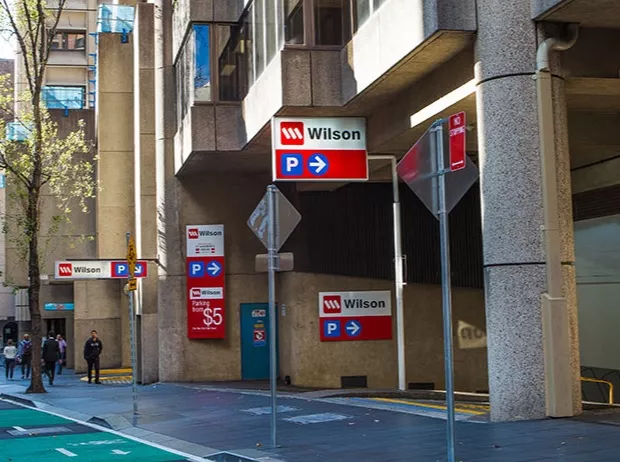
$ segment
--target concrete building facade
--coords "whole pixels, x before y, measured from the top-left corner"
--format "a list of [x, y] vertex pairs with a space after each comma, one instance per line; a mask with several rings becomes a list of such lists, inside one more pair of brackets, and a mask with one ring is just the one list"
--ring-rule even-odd
[[[581, 375], [612, 377], [620, 367], [613, 349], [616, 336], [600, 319], [617, 320], [611, 306], [619, 288], [620, 252], [612, 237], [620, 222], [617, 121], [620, 90], [617, 56], [600, 48], [620, 35], [620, 10], [614, 1], [594, 7], [585, 0], [542, 0], [505, 2], [497, 0], [213, 0], [156, 0], [152, 3], [136, 3], [131, 33], [98, 33], [96, 104], [97, 175], [101, 189], [92, 213], [94, 242], [79, 258], [116, 259], [125, 255], [125, 232], [135, 233], [139, 258], [149, 260], [149, 276], [138, 285], [139, 381], [231, 381], [243, 379], [244, 334], [241, 328], [243, 305], [267, 302], [267, 277], [254, 269], [254, 256], [265, 251], [245, 223], [271, 180], [271, 120], [273, 116], [366, 117], [369, 154], [402, 156], [436, 119], [465, 110], [470, 126], [466, 149], [480, 170], [480, 180], [451, 213], [456, 387], [462, 391], [489, 391], [493, 420], [512, 420], [581, 413]], [[295, 271], [277, 276], [279, 377], [302, 387], [341, 387], [360, 382], [371, 388], [397, 388], [397, 341], [321, 342], [319, 337], [318, 292], [393, 289], [390, 167], [386, 161], [370, 161], [371, 179], [365, 184], [294, 183], [278, 186], [304, 217], [283, 250], [295, 253]], [[407, 258], [405, 299], [406, 383], [411, 388], [444, 388], [438, 228], [435, 219], [403, 184], [403, 245]], [[224, 339], [192, 340], [187, 337], [186, 225], [221, 224], [225, 226], [227, 331]], [[104, 364], [129, 366], [129, 317], [121, 281], [100, 281], [71, 283], [74, 305], [73, 330], [78, 340], [95, 327], [111, 348], [104, 351]], [[557, 226], [549, 226], [548, 166], [552, 165]], [[542, 83], [546, 76], [551, 83], [551, 115], [541, 112]], [[561, 294], [547, 299], [555, 261], [560, 271]], [[547, 65], [541, 65], [541, 46], [567, 50], [550, 52]], [[558, 248], [550, 253], [549, 229], [559, 235]], [[472, 331], [486, 334], [486, 341], [468, 342]], [[552, 139], [551, 159], [542, 141]], [[77, 349], [74, 357], [77, 370], [83, 369]]]

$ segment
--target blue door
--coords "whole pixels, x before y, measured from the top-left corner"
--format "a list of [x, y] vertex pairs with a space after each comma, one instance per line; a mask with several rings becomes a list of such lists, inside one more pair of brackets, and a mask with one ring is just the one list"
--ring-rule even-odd
[[269, 378], [269, 344], [271, 337], [269, 331], [268, 303], [251, 303], [249, 304], [241, 304], [241, 346], [242, 380], [261, 380]]

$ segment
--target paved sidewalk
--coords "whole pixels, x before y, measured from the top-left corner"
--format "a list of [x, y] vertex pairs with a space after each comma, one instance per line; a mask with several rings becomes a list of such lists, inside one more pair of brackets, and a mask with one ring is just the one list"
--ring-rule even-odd
[[[218, 389], [212, 385], [166, 384], [139, 387], [139, 416], [136, 429], [128, 426], [131, 421], [131, 387], [120, 385], [89, 385], [64, 375], [46, 395], [32, 396], [23, 394], [24, 386], [0, 383], [0, 393], [38, 401], [43, 405], [91, 416], [105, 417], [123, 432], [152, 432], [162, 440], [173, 438], [197, 445], [192, 453], [206, 457], [218, 451], [229, 451], [257, 458], [264, 457], [290, 462], [333, 461], [337, 462], [445, 461], [445, 423], [439, 410], [437, 415], [421, 416], [417, 411], [398, 402], [391, 407], [389, 401], [378, 402], [368, 398], [316, 398], [316, 393], [281, 393], [279, 398], [278, 433], [279, 449], [269, 449], [269, 396], [265, 391]], [[594, 418], [555, 420], [499, 424], [465, 420], [457, 423], [457, 460], [476, 462], [488, 461], [505, 462], [548, 461], [620, 461], [618, 416], [613, 412], [605, 417], [607, 425]]]

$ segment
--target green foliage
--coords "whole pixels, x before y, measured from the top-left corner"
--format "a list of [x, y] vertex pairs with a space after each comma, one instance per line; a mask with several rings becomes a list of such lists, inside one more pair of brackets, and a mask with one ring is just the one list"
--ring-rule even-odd
[[[9, 242], [19, 250], [21, 258], [28, 262], [33, 249], [32, 244], [36, 242], [39, 266], [51, 249], [60, 230], [66, 231], [74, 210], [84, 213], [88, 212], [89, 201], [95, 197], [96, 187], [92, 146], [86, 139], [84, 122], [80, 121], [76, 129], [70, 132], [59, 133], [58, 124], [41, 102], [45, 68], [60, 15], [64, 8], [66, 0], [47, 1], [43, 0], [0, 0], [0, 23], [13, 34], [21, 55], [20, 81], [25, 83], [18, 93], [18, 105], [14, 101], [14, 91], [7, 76], [0, 76], [0, 113], [11, 116], [15, 122], [20, 124], [28, 136], [20, 141], [3, 138], [0, 142], [0, 168], [6, 172], [8, 188], [6, 210], [2, 226]], [[6, 122], [0, 119], [0, 135], [6, 134]], [[56, 211], [43, 220], [42, 211], [47, 212], [55, 207]], [[53, 206], [44, 202], [53, 202]]]

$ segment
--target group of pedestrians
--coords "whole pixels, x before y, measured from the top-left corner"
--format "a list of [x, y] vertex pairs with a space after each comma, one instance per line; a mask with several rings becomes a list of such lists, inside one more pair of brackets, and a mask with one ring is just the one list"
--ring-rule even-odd
[[[61, 375], [64, 367], [66, 367], [67, 349], [67, 342], [60, 334], [56, 335], [50, 331], [47, 337], [42, 340], [42, 349], [41, 358], [44, 374], [49, 378], [49, 384], [53, 385], [56, 375]], [[21, 365], [22, 379], [30, 379], [32, 367], [32, 342], [28, 334], [24, 334], [23, 340], [16, 346], [12, 339], [8, 340], [7, 344], [4, 348], [3, 353], [5, 360], [5, 375], [7, 380], [13, 380], [16, 365]], [[95, 383], [100, 385], [100, 363], [99, 358], [103, 349], [102, 341], [98, 338], [97, 331], [93, 330], [90, 337], [86, 342], [84, 348], [84, 355], [88, 368], [88, 384], [92, 383], [92, 373], [95, 372]]]

